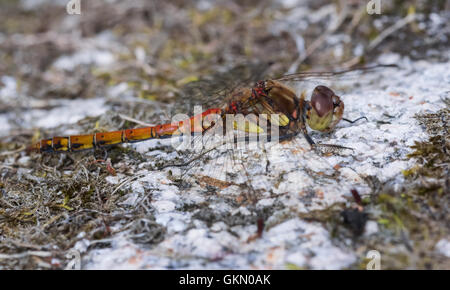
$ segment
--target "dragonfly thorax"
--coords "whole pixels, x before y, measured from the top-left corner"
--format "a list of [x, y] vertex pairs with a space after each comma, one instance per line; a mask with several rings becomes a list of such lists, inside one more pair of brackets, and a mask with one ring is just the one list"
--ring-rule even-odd
[[298, 112], [299, 100], [294, 90], [283, 84], [277, 81], [271, 80], [267, 80], [263, 82], [265, 91], [267, 96], [266, 98], [268, 103], [272, 106], [274, 111], [278, 113], [282, 113], [292, 121], [298, 119]]

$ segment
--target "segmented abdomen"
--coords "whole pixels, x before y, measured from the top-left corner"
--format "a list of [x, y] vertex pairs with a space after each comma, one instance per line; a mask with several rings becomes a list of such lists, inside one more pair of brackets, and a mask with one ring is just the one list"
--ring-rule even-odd
[[64, 137], [54, 137], [50, 139], [44, 139], [31, 146], [28, 150], [39, 152], [74, 152], [88, 149], [105, 147], [122, 143], [131, 143], [154, 139], [169, 138], [173, 136], [179, 136], [190, 133], [202, 132], [206, 130], [211, 126], [211, 122], [214, 116], [221, 115], [222, 109], [210, 109], [196, 116], [194, 116], [187, 120], [172, 124], [173, 123], [149, 127], [108, 132], [84, 135], [76, 135]]

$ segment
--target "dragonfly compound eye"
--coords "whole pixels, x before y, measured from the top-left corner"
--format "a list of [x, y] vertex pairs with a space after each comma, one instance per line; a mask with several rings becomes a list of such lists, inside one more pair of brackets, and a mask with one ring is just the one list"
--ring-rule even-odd
[[334, 92], [332, 90], [325, 86], [317, 86], [314, 90], [311, 99], [311, 104], [312, 106], [320, 117], [324, 116], [325, 115], [334, 109], [333, 97], [335, 96]]

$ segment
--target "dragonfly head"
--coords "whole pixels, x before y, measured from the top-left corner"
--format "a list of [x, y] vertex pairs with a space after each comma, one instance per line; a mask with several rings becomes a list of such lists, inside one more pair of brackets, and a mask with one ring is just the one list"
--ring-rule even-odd
[[306, 119], [307, 123], [311, 129], [324, 132], [328, 132], [332, 130], [342, 118], [344, 109], [344, 104], [336, 94], [332, 90], [325, 86], [317, 86], [312, 93], [311, 100], [306, 107]]

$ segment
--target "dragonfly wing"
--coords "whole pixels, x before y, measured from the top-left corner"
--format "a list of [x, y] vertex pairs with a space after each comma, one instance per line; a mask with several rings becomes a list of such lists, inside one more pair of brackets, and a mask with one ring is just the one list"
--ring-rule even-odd
[[306, 81], [312, 79], [326, 79], [344, 77], [349, 77], [357, 75], [363, 72], [368, 72], [379, 69], [388, 68], [395, 68], [399, 66], [392, 64], [378, 64], [370, 66], [362, 67], [357, 67], [349, 69], [338, 71], [332, 71], [302, 72], [284, 75], [280, 77], [273, 79], [279, 81]]
[[233, 91], [243, 87], [250, 87], [257, 81], [262, 79], [266, 74], [270, 66], [268, 63], [258, 64], [246, 63], [233, 68], [226, 72], [215, 73], [207, 78], [197, 81], [191, 82], [183, 86], [175, 101], [177, 105], [172, 113], [179, 113], [192, 114], [195, 106], [202, 106], [203, 110], [210, 108], [216, 108], [221, 107], [227, 102], [227, 98], [232, 95]]

